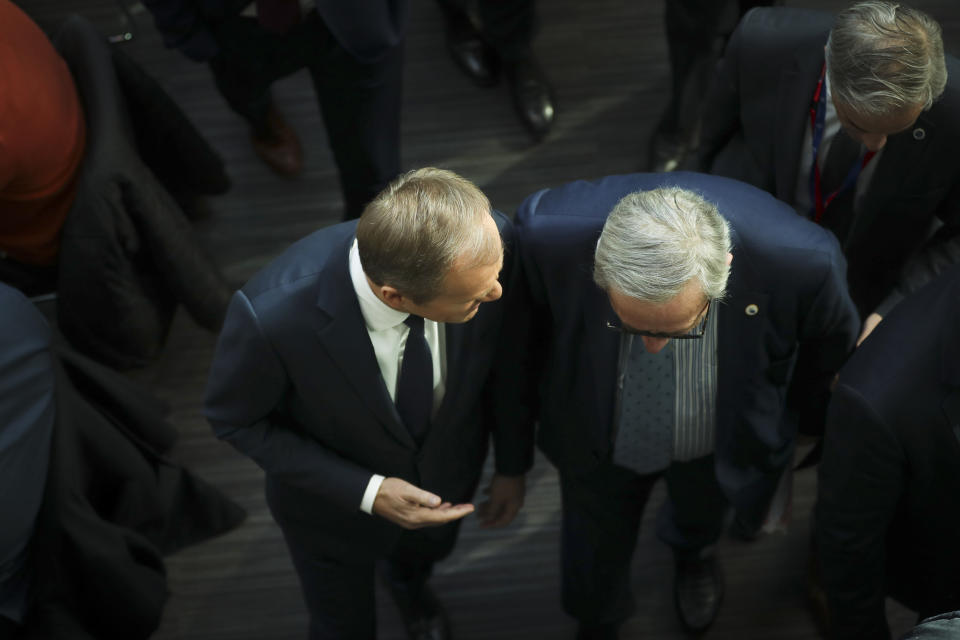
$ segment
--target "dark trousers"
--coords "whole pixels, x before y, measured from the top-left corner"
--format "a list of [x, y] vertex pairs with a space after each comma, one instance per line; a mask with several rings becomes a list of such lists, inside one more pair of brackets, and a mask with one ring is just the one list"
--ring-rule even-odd
[[586, 475], [566, 474], [561, 469], [561, 485], [563, 510], [561, 550], [562, 560], [562, 602], [566, 612], [586, 625], [619, 624], [632, 614], [634, 607], [630, 576], [630, 569], [642, 515], [652, 487], [661, 475], [665, 477], [669, 498], [658, 515], [657, 536], [672, 547], [675, 554], [692, 554], [717, 541], [722, 531], [727, 503], [717, 484], [712, 455], [689, 462], [672, 464], [663, 474], [639, 475], [610, 463], [602, 464]]
[[[477, 13], [481, 26], [483, 37], [504, 61], [514, 60], [529, 54], [530, 48], [536, 29], [536, 14], [533, 0], [477, 0]], [[443, 12], [465, 13], [468, 4], [467, 0], [437, 0]]]
[[264, 132], [271, 99], [270, 87], [273, 82], [306, 67], [310, 71], [330, 145], [338, 168], [345, 205], [345, 219], [359, 217], [365, 205], [400, 173], [400, 120], [402, 89], [403, 45], [398, 45], [373, 62], [361, 62], [340, 46], [314, 10], [287, 34], [280, 36], [264, 31], [255, 19], [241, 16], [233, 17], [220, 24], [216, 31], [220, 53], [210, 63], [218, 89], [233, 110], [246, 119], [255, 131]]
[[376, 637], [375, 576], [377, 569], [397, 592], [396, 597], [416, 602], [432, 571], [433, 564], [450, 554], [455, 543], [458, 524], [443, 526], [443, 531], [435, 530], [426, 535], [420, 531], [403, 531], [397, 544], [386, 558], [378, 560], [372, 556], [350, 559], [317, 556], [300, 547], [289, 536], [285, 536], [301, 585], [310, 619], [309, 640], [371, 640]]
[[665, 13], [665, 28], [672, 75], [670, 101], [658, 127], [663, 133], [675, 133], [681, 130], [689, 130], [699, 116], [699, 109], [712, 73], [717, 51], [717, 38], [721, 36], [728, 37], [736, 23], [749, 9], [758, 6], [769, 6], [774, 0], [674, 0], [667, 0], [664, 5]]

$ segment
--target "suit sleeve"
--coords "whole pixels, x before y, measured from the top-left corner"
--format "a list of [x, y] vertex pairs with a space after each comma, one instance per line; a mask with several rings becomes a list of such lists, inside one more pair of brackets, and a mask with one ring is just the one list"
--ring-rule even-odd
[[836, 391], [830, 408], [823, 457], [820, 465], [815, 534], [822, 576], [830, 613], [831, 637], [846, 640], [889, 638], [885, 609], [885, 532], [894, 515], [902, 489], [902, 451], [894, 435], [884, 422], [854, 389], [841, 384]]
[[0, 306], [4, 312], [3, 331], [0, 335], [0, 475], [4, 488], [0, 493], [0, 512], [3, 516], [3, 523], [0, 527], [0, 615], [21, 617], [26, 602], [28, 546], [42, 501], [49, 463], [50, 446], [56, 414], [54, 396], [54, 373], [49, 331], [44, 320], [30, 302], [18, 292], [0, 284]]
[[740, 118], [739, 73], [739, 62], [745, 26], [754, 10], [745, 15], [729, 40], [724, 54], [718, 64], [717, 69], [704, 101], [698, 159], [699, 170], [709, 173], [716, 157], [741, 127]]
[[290, 382], [283, 364], [263, 333], [257, 314], [242, 291], [238, 291], [231, 301], [209, 376], [204, 410], [217, 437], [226, 441], [251, 458], [274, 479], [313, 493], [349, 511], [358, 509], [371, 472], [334, 453], [303, 433], [281, 410]]
[[204, 19], [195, 0], [144, 0], [144, 5], [153, 14], [155, 25], [162, 35], [164, 43], [168, 48], [177, 48], [193, 61], [203, 62], [212, 58], [220, 51], [213, 34]]
[[492, 375], [487, 387], [488, 400], [486, 406], [491, 407], [496, 471], [504, 475], [519, 475], [525, 473], [532, 467], [534, 434], [532, 410], [525, 383], [528, 357], [527, 340], [530, 329], [529, 301], [522, 284], [521, 263], [515, 229], [506, 216], [499, 216], [498, 223], [505, 246], [504, 267], [501, 273], [503, 292], [504, 316], [497, 347], [497, 353]]
[[860, 323], [856, 308], [849, 295], [846, 280], [846, 262], [835, 239], [831, 234], [828, 238], [829, 246], [829, 265], [811, 303], [806, 310], [800, 329], [797, 361], [788, 397], [789, 404], [794, 407], [800, 417], [799, 430], [804, 433], [822, 434], [833, 380], [853, 350], [859, 333]]

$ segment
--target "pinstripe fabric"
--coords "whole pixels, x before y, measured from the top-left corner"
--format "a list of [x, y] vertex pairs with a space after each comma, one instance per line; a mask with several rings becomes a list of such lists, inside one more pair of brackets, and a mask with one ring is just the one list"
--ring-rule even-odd
[[[719, 314], [715, 308], [708, 316], [707, 325], [703, 338], [699, 340], [674, 340], [674, 349], [676, 380], [673, 460], [688, 461], [713, 453], [715, 437], [717, 370], [717, 319]], [[713, 305], [720, 304], [714, 300]]]

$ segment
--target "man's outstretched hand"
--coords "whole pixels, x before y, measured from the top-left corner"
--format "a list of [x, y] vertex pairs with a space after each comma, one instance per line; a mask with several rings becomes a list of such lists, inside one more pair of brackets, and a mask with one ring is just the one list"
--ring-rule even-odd
[[525, 475], [509, 476], [494, 474], [490, 484], [483, 492], [490, 498], [479, 506], [478, 513], [481, 528], [495, 528], [505, 526], [512, 521], [523, 504], [525, 492]]
[[475, 507], [469, 503], [454, 505], [448, 502], [443, 502], [440, 497], [403, 480], [395, 477], [387, 477], [382, 483], [373, 504], [372, 512], [406, 529], [416, 529], [424, 527], [441, 525], [461, 518], [473, 512]]

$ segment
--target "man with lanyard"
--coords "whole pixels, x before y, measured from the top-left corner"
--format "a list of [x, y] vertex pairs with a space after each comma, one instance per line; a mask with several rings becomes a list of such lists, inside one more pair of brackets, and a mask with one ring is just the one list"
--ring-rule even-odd
[[835, 233], [848, 259], [850, 292], [865, 322], [861, 340], [904, 295], [916, 289], [960, 257], [960, 165], [955, 152], [960, 143], [960, 128], [953, 115], [960, 106], [956, 88], [947, 82], [947, 68], [956, 68], [956, 59], [944, 56], [939, 25], [929, 15], [901, 5], [872, 0], [858, 3], [839, 13], [835, 19], [818, 12], [781, 8], [760, 8], [747, 13], [732, 37], [706, 102], [701, 148], [701, 168], [760, 186]]

